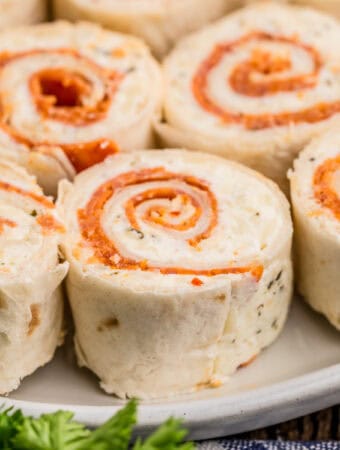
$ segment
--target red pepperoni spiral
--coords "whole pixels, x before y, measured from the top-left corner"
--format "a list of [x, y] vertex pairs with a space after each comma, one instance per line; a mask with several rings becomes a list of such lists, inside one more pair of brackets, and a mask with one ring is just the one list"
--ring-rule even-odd
[[[38, 194], [34, 192], [23, 189], [13, 184], [0, 180], [0, 190], [6, 193], [19, 195], [21, 197], [31, 200], [39, 206], [50, 211], [54, 210], [55, 207], [53, 202], [50, 201], [47, 197]], [[35, 217], [37, 222], [42, 228], [44, 234], [48, 234], [56, 232], [63, 233], [65, 230], [63, 226], [52, 214], [44, 212], [39, 215], [36, 210], [33, 209], [31, 214]], [[13, 228], [17, 226], [17, 224], [9, 219], [0, 217], [0, 235], [4, 230], [4, 226], [7, 226]]]
[[317, 50], [293, 37], [278, 36], [263, 32], [252, 32], [234, 41], [216, 45], [210, 54], [200, 65], [192, 80], [192, 89], [194, 96], [203, 109], [219, 118], [225, 123], [239, 123], [249, 130], [257, 130], [269, 128], [275, 126], [284, 126], [293, 123], [313, 123], [327, 119], [340, 111], [340, 101], [326, 102], [321, 102], [307, 108], [294, 112], [256, 114], [238, 113], [226, 109], [219, 105], [215, 100], [211, 98], [208, 89], [210, 72], [220, 64], [223, 58], [236, 52], [246, 44], [257, 41], [274, 42], [286, 44], [300, 48], [309, 55], [312, 62], [313, 68], [311, 72], [303, 74], [289, 76], [285, 78], [281, 76], [276, 77], [272, 75], [279, 75], [291, 68], [291, 62], [289, 58], [274, 55], [270, 52], [254, 49], [249, 58], [239, 63], [232, 71], [227, 81], [235, 93], [250, 97], [259, 97], [268, 96], [282, 92], [289, 92], [315, 88], [323, 64], [322, 59]]
[[11, 193], [17, 194], [24, 197], [29, 198], [35, 202], [36, 202], [44, 207], [49, 209], [53, 209], [54, 208], [54, 204], [46, 197], [42, 195], [37, 194], [33, 192], [22, 189], [17, 186], [11, 184], [0, 180], [0, 190], [2, 190], [6, 192]]
[[[92, 72], [101, 80], [104, 87], [104, 95], [93, 105], [88, 105], [84, 100], [85, 96], [89, 96], [93, 88], [91, 81], [80, 73], [62, 66], [39, 70], [33, 74], [28, 81], [29, 90], [37, 112], [43, 120], [47, 119], [73, 125], [77, 127], [82, 127], [99, 121], [105, 117], [111, 105], [115, 93], [123, 77], [121, 73], [111, 70], [107, 70], [99, 66], [91, 60], [72, 49], [62, 48], [50, 50], [40, 49], [17, 53], [0, 53], [0, 71], [14, 61], [38, 55], [52, 55], [69, 56], [90, 67]], [[98, 139], [88, 142], [65, 144], [57, 142], [51, 142], [47, 140], [33, 141], [19, 133], [8, 119], [9, 113], [2, 108], [0, 116], [0, 127], [16, 141], [32, 148], [39, 145], [57, 145], [62, 148], [75, 168], [78, 172], [104, 160], [107, 156], [118, 152], [117, 146], [111, 139]]]
[[[163, 166], [149, 169], [127, 172], [117, 176], [101, 185], [93, 194], [84, 208], [78, 211], [78, 219], [81, 235], [86, 244], [93, 249], [96, 260], [114, 269], [157, 271], [163, 274], [180, 274], [210, 276], [233, 273], [251, 273], [257, 280], [261, 278], [263, 267], [255, 264], [245, 267], [224, 267], [205, 270], [198, 270], [182, 267], [166, 267], [150, 265], [147, 260], [138, 261], [124, 256], [118, 249], [116, 244], [107, 236], [102, 226], [102, 217], [105, 205], [110, 199], [125, 188], [133, 186], [139, 186], [149, 182], [168, 182], [172, 181], [184, 183], [188, 190], [205, 197], [209, 211], [209, 219], [204, 229], [188, 240], [188, 245], [196, 246], [203, 240], [208, 239], [218, 222], [218, 214], [217, 201], [208, 184], [196, 177], [169, 172]], [[133, 228], [141, 234], [140, 220], [144, 220], [158, 227], [179, 232], [195, 228], [204, 211], [195, 196], [182, 189], [161, 186], [157, 188], [149, 188], [129, 198], [125, 204], [125, 211], [127, 219]], [[157, 204], [157, 200], [171, 200], [179, 197], [181, 202], [190, 206], [192, 213], [183, 219], [181, 210], [169, 210], [161, 203]], [[137, 216], [137, 211], [140, 206], [144, 206], [141, 218]]]

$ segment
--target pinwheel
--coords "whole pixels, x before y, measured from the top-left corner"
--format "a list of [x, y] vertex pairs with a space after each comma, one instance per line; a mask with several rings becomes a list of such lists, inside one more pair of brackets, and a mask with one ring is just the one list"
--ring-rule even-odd
[[211, 155], [180, 150], [147, 150], [116, 155], [77, 176], [74, 184], [62, 181], [58, 206], [67, 228], [63, 248], [71, 268], [67, 283], [76, 329], [75, 340], [79, 363], [92, 369], [99, 377], [104, 391], [123, 397], [137, 396], [142, 398], [159, 397], [221, 385], [238, 367], [247, 363], [276, 338], [283, 326], [292, 292], [291, 243], [292, 230], [288, 204], [284, 196], [272, 182], [247, 168]]
[[0, 394], [7, 393], [18, 387], [21, 379], [31, 373], [51, 359], [58, 344], [62, 342], [63, 299], [60, 285], [67, 272], [68, 264], [59, 262], [59, 245], [64, 228], [57, 217], [54, 205], [49, 198], [45, 197], [33, 178], [26, 173], [23, 168], [1, 161], [0, 166], [0, 365]]
[[0, 38], [0, 142], [3, 146], [0, 156], [12, 159], [25, 166], [38, 177], [39, 182], [47, 192], [55, 193], [58, 180], [64, 177], [72, 178], [75, 173], [103, 160], [107, 155], [123, 150], [148, 147], [153, 141], [151, 122], [159, 107], [161, 92], [161, 79], [159, 69], [145, 45], [135, 38], [103, 30], [95, 25], [87, 24], [73, 25], [59, 22], [52, 24], [45, 24], [3, 32]]
[[149, 0], [75, 0], [54, 0], [56, 17], [73, 20], [83, 19], [98, 22], [112, 29], [134, 34], [144, 39], [150, 46], [156, 55], [163, 56], [180, 36], [196, 29], [212, 20], [216, 19], [237, 5], [240, 1], [234, 0]]
[[164, 119], [157, 127], [165, 145], [186, 147], [190, 149], [211, 152], [243, 163], [259, 171], [276, 181], [287, 193], [288, 187], [286, 173], [296, 155], [313, 136], [340, 119], [340, 54], [335, 43], [340, 41], [340, 27], [336, 20], [313, 10], [268, 2], [252, 5], [181, 41], [164, 63], [164, 72], [166, 80]]
[[340, 247], [340, 139], [336, 128], [313, 141], [300, 155], [294, 164], [294, 170], [290, 172], [291, 190], [295, 221], [298, 280], [298, 285], [301, 293], [314, 309], [324, 314], [334, 326], [340, 329], [340, 299], [339, 295], [340, 283], [339, 279]]
[[21, 25], [27, 24], [31, 24], [36, 23], [41, 21], [45, 18], [46, 12], [46, 0], [0, 0], [0, 29]]

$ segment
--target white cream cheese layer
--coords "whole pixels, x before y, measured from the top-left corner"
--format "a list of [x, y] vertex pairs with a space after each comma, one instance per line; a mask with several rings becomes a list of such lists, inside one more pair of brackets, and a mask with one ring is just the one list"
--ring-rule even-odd
[[0, 393], [5, 394], [18, 387], [22, 378], [30, 374], [51, 359], [57, 346], [62, 342], [63, 299], [60, 285], [67, 272], [68, 264], [59, 262], [59, 245], [63, 228], [56, 214], [53, 203], [43, 195], [34, 178], [29, 176], [23, 169], [8, 163], [1, 161], [0, 166]]
[[61, 185], [58, 208], [67, 228], [63, 249], [72, 267], [67, 284], [76, 326], [76, 341], [79, 363], [90, 368], [99, 376], [106, 391], [120, 396], [161, 397], [194, 390], [209, 385], [219, 385], [241, 365], [257, 355], [261, 349], [273, 341], [283, 327], [292, 292], [291, 243], [292, 228], [287, 201], [273, 183], [251, 170], [211, 155], [180, 150], [148, 150], [117, 155], [77, 176], [74, 185], [64, 181]]
[[299, 290], [306, 300], [314, 309], [324, 314], [335, 327], [340, 329], [339, 269], [340, 265], [340, 184], [340, 141], [337, 129], [333, 129], [313, 141], [300, 155], [294, 163], [294, 170], [290, 172], [291, 190], [291, 196], [293, 204], [296, 238], [296, 248]]
[[164, 72], [166, 85], [164, 111], [164, 121], [156, 126], [165, 145], [185, 146], [190, 149], [211, 152], [243, 163], [263, 173], [277, 182], [286, 192], [288, 188], [286, 173], [296, 155], [311, 138], [340, 117], [340, 57], [334, 42], [339, 42], [340, 30], [337, 21], [314, 10], [286, 5], [266, 2], [249, 6], [180, 41], [164, 62]]
[[2, 59], [0, 74], [0, 96], [2, 107], [0, 122], [0, 141], [6, 149], [1, 151], [1, 156], [15, 160], [26, 167], [37, 176], [41, 185], [49, 192], [55, 192], [58, 180], [65, 177], [72, 178], [74, 171], [80, 171], [104, 159], [107, 155], [116, 151], [148, 147], [153, 142], [152, 121], [159, 111], [162, 92], [162, 85], [159, 67], [150, 55], [146, 46], [136, 38], [103, 30], [95, 25], [82, 23], [75, 25], [61, 22], [2, 32], [0, 39], [0, 52]]

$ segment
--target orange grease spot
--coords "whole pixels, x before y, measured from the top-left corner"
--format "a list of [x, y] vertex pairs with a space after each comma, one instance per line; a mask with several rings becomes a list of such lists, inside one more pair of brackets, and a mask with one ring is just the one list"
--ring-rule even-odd
[[198, 278], [194, 277], [196, 278], [194, 278], [191, 280], [191, 284], [193, 284], [195, 286], [200, 286], [204, 284], [203, 281]]
[[112, 56], [116, 57], [117, 58], [122, 58], [126, 56], [126, 51], [125, 53], [124, 49], [120, 48], [117, 48], [115, 49], [111, 52]]
[[258, 355], [256, 354], [254, 355], [247, 361], [239, 365], [238, 369], [244, 368], [248, 366], [252, 363], [254, 362]]
[[30, 337], [41, 323], [41, 313], [39, 304], [32, 304], [30, 307], [31, 315], [31, 319], [29, 323], [28, 328], [27, 335]]
[[204, 381], [197, 384], [196, 385], [196, 390], [200, 390], [209, 388], [214, 389], [221, 387], [223, 383], [219, 380], [207, 380], [209, 381]]

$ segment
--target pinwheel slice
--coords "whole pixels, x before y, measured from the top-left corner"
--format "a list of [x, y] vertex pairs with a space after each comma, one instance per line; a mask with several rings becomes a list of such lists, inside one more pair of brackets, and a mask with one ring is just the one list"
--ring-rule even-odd
[[192, 391], [208, 386], [218, 386], [239, 367], [253, 358], [276, 338], [283, 326], [292, 292], [292, 274], [290, 254], [292, 230], [288, 204], [282, 193], [272, 182], [244, 167], [211, 155], [180, 150], [149, 150], [116, 155], [77, 176], [73, 185], [66, 181], [62, 182], [58, 206], [67, 226], [64, 250], [71, 267], [67, 285], [76, 327], [76, 345], [79, 363], [90, 368], [99, 376], [104, 390], [122, 397], [137, 396], [142, 398], [159, 397]]
[[25, 166], [38, 177], [39, 183], [49, 192], [54, 193], [59, 179], [65, 177], [72, 178], [75, 173], [103, 160], [106, 156], [121, 151], [148, 147], [153, 142], [152, 120], [157, 113], [161, 98], [161, 78], [159, 68], [144, 44], [136, 38], [103, 30], [95, 25], [83, 24], [74, 25], [59, 22], [52, 24], [45, 24], [2, 32], [0, 39], [0, 142], [6, 150], [0, 150], [0, 156], [12, 159]]
[[340, 27], [336, 20], [310, 9], [272, 3], [263, 3], [250, 6], [183, 40], [164, 62], [164, 71], [166, 82], [164, 121], [157, 127], [165, 145], [186, 147], [190, 149], [211, 152], [243, 163], [259, 171], [276, 181], [287, 193], [288, 187], [286, 173], [296, 155], [314, 135], [340, 119], [340, 54], [336, 46], [330, 43], [340, 41]]
[[295, 222], [298, 281], [299, 290], [312, 307], [326, 316], [335, 327], [340, 330], [340, 282], [339, 278], [340, 256], [340, 138], [337, 128], [312, 141], [294, 163], [294, 170], [290, 172], [291, 190]]
[[31, 24], [39, 22], [45, 19], [46, 13], [46, 6], [47, 2], [44, 0], [0, 0], [0, 29], [2, 29], [20, 25]]
[[149, 45], [155, 54], [160, 57], [164, 55], [180, 36], [194, 30], [219, 17], [236, 6], [241, 1], [235, 0], [142, 0], [95, 0], [54, 0], [56, 17], [72, 20], [82, 19], [101, 23], [108, 28], [134, 34], [144, 39]]
[[56, 348], [63, 340], [62, 320], [63, 316], [63, 300], [60, 285], [67, 272], [68, 264], [59, 262], [59, 245], [62, 235], [65, 231], [56, 214], [54, 205], [48, 197], [43, 196], [41, 188], [36, 184], [35, 179], [27, 174], [23, 168], [1, 161], [0, 166], [0, 394], [5, 394], [17, 388], [21, 379], [51, 360]]

